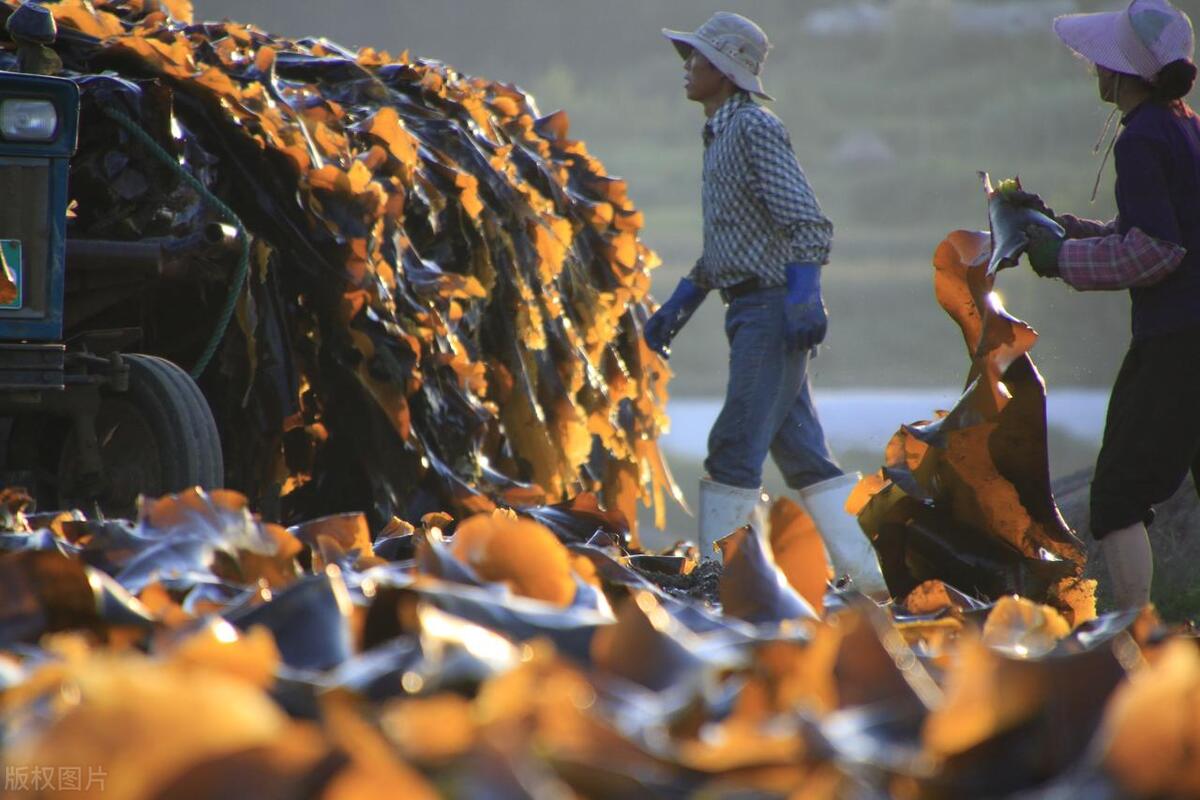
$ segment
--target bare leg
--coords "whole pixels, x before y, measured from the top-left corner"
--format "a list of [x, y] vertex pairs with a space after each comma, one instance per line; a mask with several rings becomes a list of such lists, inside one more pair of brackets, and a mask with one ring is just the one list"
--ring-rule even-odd
[[1106, 560], [1112, 582], [1115, 601], [1120, 609], [1140, 608], [1149, 603], [1153, 569], [1152, 552], [1145, 525], [1139, 522], [1124, 528], [1110, 532], [1101, 539], [1101, 548]]

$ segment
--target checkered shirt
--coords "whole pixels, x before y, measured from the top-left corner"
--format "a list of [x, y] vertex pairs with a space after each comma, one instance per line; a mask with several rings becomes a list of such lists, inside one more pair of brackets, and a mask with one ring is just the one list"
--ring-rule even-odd
[[1118, 233], [1116, 222], [1102, 223], [1064, 215], [1059, 218], [1070, 238], [1063, 245], [1059, 253], [1058, 265], [1062, 279], [1077, 290], [1114, 290], [1153, 285], [1163, 280], [1177, 268], [1187, 253], [1182, 246], [1150, 236], [1134, 226], [1123, 236]]
[[754, 277], [767, 286], [786, 285], [785, 266], [791, 263], [827, 264], [832, 235], [832, 223], [825, 217], [793, 151], [788, 131], [776, 115], [754, 102], [747, 93], [736, 93], [713, 114], [704, 128], [703, 204], [704, 234], [703, 253], [688, 277], [705, 289], [725, 288]]
[[1081, 218], [1071, 214], [1062, 214], [1055, 217], [1055, 220], [1061, 224], [1065, 230], [1068, 239], [1077, 239], [1108, 236], [1118, 232], [1118, 224], [1115, 218], [1108, 222]]

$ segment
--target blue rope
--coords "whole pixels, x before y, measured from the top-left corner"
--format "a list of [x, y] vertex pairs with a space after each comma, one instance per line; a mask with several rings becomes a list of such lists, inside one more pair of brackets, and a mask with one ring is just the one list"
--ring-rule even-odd
[[103, 106], [103, 113], [121, 125], [149, 150], [151, 154], [170, 167], [180, 178], [206, 201], [218, 210], [223, 218], [237, 229], [241, 252], [237, 270], [217, 323], [203, 352], [189, 373], [196, 380], [206, 369], [224, 337], [236, 308], [237, 301], [248, 275], [250, 255], [250, 238], [243, 224], [231, 208], [213, 194], [194, 176], [183, 168], [176, 159], [161, 146], [134, 120], [122, 112], [109, 106]]

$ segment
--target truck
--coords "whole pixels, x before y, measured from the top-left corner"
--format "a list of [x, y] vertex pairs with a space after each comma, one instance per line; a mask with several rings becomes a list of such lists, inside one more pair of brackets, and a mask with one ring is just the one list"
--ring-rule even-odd
[[[68, 223], [68, 177], [79, 134], [80, 98], [74, 81], [49, 75], [0, 71], [0, 197], [0, 323], [0, 484], [26, 486], [41, 508], [78, 508], [110, 515], [131, 516], [140, 494], [156, 496], [193, 486], [220, 487], [224, 481], [222, 448], [214, 416], [193, 375], [161, 353], [139, 314], [140, 300], [155, 282], [181, 278], [183, 264], [196, 252], [227, 260], [240, 231], [215, 221], [194, 237], [125, 241], [71, 238]], [[55, 34], [53, 18], [41, 7], [30, 3], [11, 14], [7, 27], [15, 42], [36, 54]]]

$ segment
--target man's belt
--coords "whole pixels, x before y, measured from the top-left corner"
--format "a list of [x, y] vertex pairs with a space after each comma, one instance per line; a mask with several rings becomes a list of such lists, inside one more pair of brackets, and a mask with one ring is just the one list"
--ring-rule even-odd
[[748, 278], [738, 283], [719, 289], [720, 296], [726, 304], [737, 298], [745, 295], [768, 287], [761, 283], [758, 278]]

